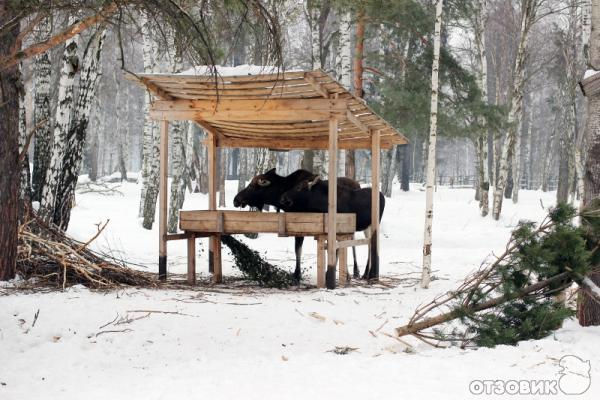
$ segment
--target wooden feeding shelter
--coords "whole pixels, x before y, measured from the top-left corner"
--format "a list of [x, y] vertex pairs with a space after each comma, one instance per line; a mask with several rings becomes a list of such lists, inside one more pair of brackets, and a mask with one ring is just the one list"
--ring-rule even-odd
[[[193, 284], [195, 280], [195, 238], [209, 237], [209, 256], [214, 283], [221, 282], [221, 234], [253, 232], [270, 232], [285, 236], [314, 236], [318, 242], [318, 287], [335, 288], [336, 250], [340, 249], [340, 283], [346, 283], [346, 247], [357, 245], [371, 245], [371, 267], [378, 274], [379, 220], [379, 190], [372, 190], [372, 216], [371, 239], [352, 240], [355, 227], [355, 214], [337, 214], [337, 170], [339, 149], [370, 149], [372, 153], [372, 187], [379, 189], [380, 148], [389, 149], [392, 145], [408, 143], [404, 137], [368, 107], [363, 100], [354, 96], [339, 83], [322, 70], [230, 76], [214, 75], [188, 75], [142, 74], [129, 77], [140, 83], [156, 97], [150, 108], [150, 118], [160, 122], [159, 263], [159, 277], [165, 280], [167, 271], [167, 241], [183, 239], [188, 241], [188, 281]], [[324, 149], [329, 151], [328, 175], [328, 213], [269, 213], [238, 211], [218, 211], [216, 199], [217, 187], [217, 172], [216, 155], [218, 147], [259, 147], [277, 150], [302, 149]], [[180, 229], [185, 233], [167, 234], [167, 188], [169, 120], [191, 120], [207, 132], [209, 195], [209, 210], [180, 211]], [[327, 252], [327, 270], [325, 274], [325, 248]]]

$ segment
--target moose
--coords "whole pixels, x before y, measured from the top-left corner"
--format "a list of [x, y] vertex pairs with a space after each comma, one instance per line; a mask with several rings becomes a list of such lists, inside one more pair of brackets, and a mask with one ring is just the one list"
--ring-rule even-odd
[[[293, 188], [282, 194], [279, 202], [286, 211], [295, 212], [316, 212], [323, 213], [328, 211], [328, 182], [321, 180], [318, 175], [313, 175], [311, 178], [305, 179], [300, 182]], [[338, 186], [337, 213], [354, 213], [356, 216], [356, 230], [365, 231], [365, 237], [371, 236], [367, 230], [371, 224], [371, 218], [372, 188], [350, 188]], [[381, 220], [385, 206], [385, 196], [379, 191], [379, 220]], [[363, 279], [367, 279], [372, 278], [373, 270], [369, 268], [370, 262], [368, 262], [363, 275]], [[355, 276], [358, 275], [357, 267], [355, 262]]]
[[[255, 176], [250, 182], [247, 187], [240, 191], [234, 198], [233, 203], [236, 208], [243, 208], [247, 206], [262, 210], [265, 205], [273, 205], [277, 210], [292, 211], [280, 202], [282, 195], [306, 181], [314, 180], [315, 176], [312, 172], [306, 170], [300, 169], [287, 176], [281, 176], [276, 173], [276, 167], [262, 174]], [[295, 245], [296, 265], [294, 273], [294, 279], [299, 283], [301, 279], [301, 262], [302, 246], [304, 241], [304, 237], [295, 237]], [[349, 178], [341, 177], [338, 180], [338, 190], [351, 191], [360, 189], [359, 183]], [[353, 247], [354, 263], [354, 275], [358, 276], [359, 272], [354, 248]], [[296, 206], [293, 211], [300, 212], [309, 212], [300, 207]], [[327, 212], [327, 201], [325, 201], [325, 210], [320, 212]]]

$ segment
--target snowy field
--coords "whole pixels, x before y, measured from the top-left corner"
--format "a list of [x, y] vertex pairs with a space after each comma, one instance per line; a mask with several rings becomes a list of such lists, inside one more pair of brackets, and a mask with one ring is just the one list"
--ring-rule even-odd
[[[471, 189], [439, 188], [435, 195], [433, 265], [435, 279], [428, 290], [418, 289], [423, 229], [424, 193], [415, 185], [409, 193], [396, 191], [392, 200], [388, 198], [382, 224], [381, 267], [382, 281], [395, 287], [357, 285], [333, 291], [312, 289], [279, 291], [254, 288], [222, 290], [125, 290], [95, 293], [78, 286], [64, 292], [0, 295], [0, 400], [27, 399], [272, 399], [342, 398], [349, 399], [405, 398], [450, 399], [481, 398], [471, 381], [497, 380], [550, 381], [550, 390], [563, 388], [569, 375], [561, 376], [558, 362], [565, 354], [591, 361], [591, 387], [581, 396], [566, 396], [559, 390], [547, 397], [600, 399], [600, 327], [582, 328], [573, 320], [549, 338], [489, 350], [435, 349], [409, 337], [413, 350], [389, 336], [411, 316], [416, 306], [454, 287], [492, 253], [502, 251], [511, 230], [519, 219], [541, 220], [556, 194], [521, 190], [518, 207], [506, 200], [501, 221], [480, 217]], [[84, 241], [95, 234], [98, 224], [110, 218], [109, 225], [94, 245], [155, 272], [158, 255], [157, 225], [153, 231], [143, 230], [137, 216], [140, 186], [129, 182], [118, 187], [122, 195], [79, 194], [68, 233]], [[293, 239], [263, 234], [257, 240], [243, 239], [274, 263], [292, 269], [294, 262]], [[169, 272], [185, 272], [185, 242], [169, 242]], [[307, 238], [304, 248], [305, 278], [310, 282], [316, 282], [316, 241]], [[184, 209], [206, 208], [207, 196], [193, 194], [186, 199]], [[206, 241], [199, 246], [198, 272], [207, 277]], [[225, 278], [237, 275], [226, 247], [223, 252]], [[238, 182], [227, 182], [227, 203], [230, 208]], [[338, 345], [354, 349], [343, 356], [332, 352]], [[492, 398], [541, 398], [533, 395], [517, 396], [504, 394]], [[359, 264], [364, 268], [365, 250], [359, 252]]]

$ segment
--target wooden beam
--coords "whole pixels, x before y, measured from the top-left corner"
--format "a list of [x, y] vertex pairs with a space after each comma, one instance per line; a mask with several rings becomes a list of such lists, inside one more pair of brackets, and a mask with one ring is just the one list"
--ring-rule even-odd
[[370, 241], [369, 239], [356, 239], [352, 240], [347, 240], [339, 241], [336, 246], [338, 248], [342, 248], [353, 247], [363, 245], [367, 245], [371, 242]]
[[[207, 162], [208, 164], [208, 190], [209, 210], [216, 210], [217, 176], [217, 157], [216, 153], [217, 149], [216, 144], [217, 139], [215, 133], [211, 131], [207, 131], [207, 141], [206, 139], [208, 158]], [[215, 268], [215, 253], [216, 245], [215, 236], [209, 236], [209, 272], [214, 274]]]
[[372, 171], [371, 176], [372, 183], [371, 212], [371, 232], [370, 261], [368, 279], [379, 279], [379, 219], [380, 207], [379, 202], [380, 160], [380, 130], [372, 131], [371, 164]]
[[331, 112], [337, 112], [346, 114], [347, 100], [308, 98], [310, 99], [279, 99], [257, 100], [237, 100], [223, 99], [219, 101], [215, 100], [186, 100], [156, 101], [151, 105], [150, 117], [154, 119], [165, 118], [169, 120], [201, 120], [209, 122], [221, 120], [238, 121], [287, 121], [324, 120], [328, 119]]
[[338, 157], [338, 121], [335, 115], [331, 115], [329, 123], [329, 142], [328, 151], [329, 155], [328, 174], [328, 226], [327, 249], [327, 256], [328, 260], [326, 276], [326, 285], [328, 289], [335, 289], [336, 283], [336, 267], [337, 259], [336, 252], [337, 230], [337, 223], [336, 219], [337, 213], [337, 171], [338, 167], [337, 163]]
[[317, 242], [317, 288], [324, 288], [325, 286], [325, 236], [316, 236]]
[[[282, 139], [278, 140], [268, 139], [245, 139], [226, 137], [218, 140], [218, 147], [260, 148], [266, 148], [276, 150], [305, 149], [328, 149], [328, 141], [324, 139], [317, 140], [313, 139], [300, 140], [296, 139]], [[339, 149], [371, 149], [371, 140], [365, 139], [355, 140], [357, 139], [347, 140], [339, 140]], [[391, 144], [386, 142], [380, 147], [387, 149], [391, 148]]]
[[196, 237], [192, 234], [187, 240], [187, 280], [188, 284], [193, 285], [196, 283], [196, 264], [195, 243]]
[[[340, 248], [339, 241], [336, 245], [336, 248], [339, 254], [339, 268], [338, 277], [339, 285], [343, 287], [347, 286], [348, 278], [348, 274], [347, 261], [348, 257], [347, 248]], [[349, 238], [345, 235], [340, 235], [340, 239], [346, 240]]]
[[308, 72], [307, 71], [304, 75], [305, 80], [309, 83], [312, 88], [325, 98], [329, 98], [330, 96], [329, 92], [317, 81], [315, 77]]
[[160, 123], [160, 137], [159, 192], [159, 279], [166, 280], [167, 272], [167, 204], [168, 150], [168, 140], [169, 122], [163, 119]]
[[369, 128], [360, 121], [358, 117], [357, 117], [349, 110], [348, 110], [346, 115], [348, 120], [352, 122], [355, 126], [361, 130], [366, 133], [369, 133]]

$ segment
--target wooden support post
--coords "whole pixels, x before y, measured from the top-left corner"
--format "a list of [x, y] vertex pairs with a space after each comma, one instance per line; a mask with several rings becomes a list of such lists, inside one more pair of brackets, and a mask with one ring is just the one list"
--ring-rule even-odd
[[325, 287], [325, 237], [323, 236], [316, 237], [317, 241], [317, 288], [321, 288]]
[[338, 117], [332, 114], [329, 121], [329, 146], [328, 151], [329, 155], [328, 176], [328, 227], [327, 250], [327, 256], [328, 260], [326, 276], [326, 285], [328, 289], [334, 289], [336, 285], [335, 281], [336, 277], [335, 273], [337, 260], [336, 252], [337, 232], [337, 167], [338, 139]]
[[166, 280], [167, 274], [167, 201], [168, 155], [168, 138], [169, 122], [166, 120], [160, 120], [160, 153], [159, 157], [160, 161], [159, 170], [159, 270], [158, 274], [160, 280]]
[[379, 195], [380, 161], [380, 131], [377, 130], [372, 131], [371, 164], [372, 196], [371, 200], [372, 204], [371, 211], [371, 235], [370, 258], [370, 262], [368, 279], [379, 279], [379, 216], [380, 212]]
[[[339, 269], [338, 278], [340, 286], [346, 286], [348, 280], [347, 259], [347, 247], [338, 248], [339, 256]], [[345, 235], [340, 237], [341, 240], [349, 240], [348, 236]]]
[[[209, 200], [209, 210], [217, 210], [217, 200], [216, 196], [217, 192], [217, 150], [216, 143], [217, 139], [215, 133], [209, 131], [207, 140], [208, 148], [208, 178]], [[213, 273], [213, 282], [220, 283], [222, 279], [221, 258], [221, 244], [220, 235], [214, 235], [209, 238], [209, 272]]]
[[196, 263], [195, 244], [196, 238], [193, 234], [187, 238], [187, 280], [188, 284], [193, 285], [196, 283]]

